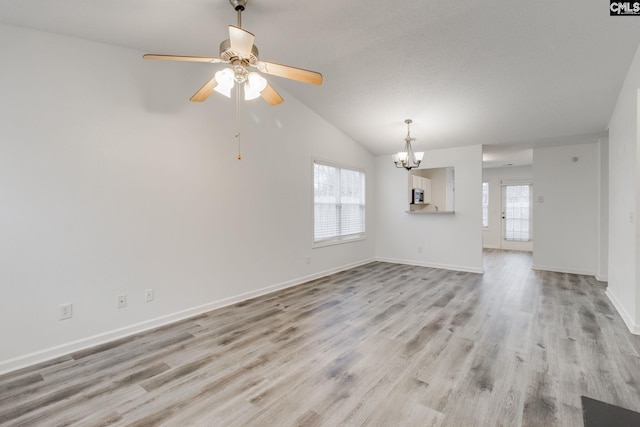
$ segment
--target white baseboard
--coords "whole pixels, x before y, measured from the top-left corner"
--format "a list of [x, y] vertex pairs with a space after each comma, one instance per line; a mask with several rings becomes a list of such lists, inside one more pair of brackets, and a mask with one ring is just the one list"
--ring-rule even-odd
[[454, 265], [431, 263], [421, 261], [411, 260], [404, 260], [389, 258], [376, 257], [376, 261], [417, 266], [458, 271], [476, 273], [484, 273], [483, 269], [474, 267]]
[[575, 269], [570, 269], [560, 267], [550, 266], [538, 265], [534, 264], [531, 269], [538, 270], [556, 272], [562, 273], [575, 274], [582, 275], [595, 276], [595, 272], [591, 271]]
[[492, 245], [483, 245], [483, 249], [501, 249], [501, 247], [500, 246]]
[[598, 281], [604, 282], [608, 282], [608, 276], [604, 275], [600, 275], [596, 274], [595, 277]]
[[630, 332], [635, 335], [640, 335], [640, 325], [634, 323], [631, 316], [627, 312], [617, 298], [608, 287], [605, 293], [620, 315]]
[[129, 336], [192, 317], [246, 300], [298, 285], [339, 272], [376, 261], [372, 259], [367, 259], [316, 273], [231, 297], [215, 301], [163, 316], [114, 330], [81, 339], [0, 362], [0, 375], [23, 368], [44, 362], [75, 352]]

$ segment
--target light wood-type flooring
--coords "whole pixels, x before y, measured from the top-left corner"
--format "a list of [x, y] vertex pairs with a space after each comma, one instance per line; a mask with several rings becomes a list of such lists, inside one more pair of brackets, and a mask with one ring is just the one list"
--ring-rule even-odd
[[0, 377], [0, 425], [51, 426], [61, 425], [220, 426], [582, 426], [581, 394], [640, 412], [640, 338], [630, 334], [605, 295], [605, 285], [591, 277], [531, 270], [531, 257], [527, 253], [486, 251], [484, 275], [376, 262], [209, 313]]

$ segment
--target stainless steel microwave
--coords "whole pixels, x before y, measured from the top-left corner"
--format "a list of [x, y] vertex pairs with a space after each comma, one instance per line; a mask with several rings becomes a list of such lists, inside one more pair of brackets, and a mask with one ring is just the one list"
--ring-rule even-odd
[[423, 204], [424, 202], [424, 190], [422, 189], [421, 189], [416, 188], [412, 189], [412, 203], [415, 204]]

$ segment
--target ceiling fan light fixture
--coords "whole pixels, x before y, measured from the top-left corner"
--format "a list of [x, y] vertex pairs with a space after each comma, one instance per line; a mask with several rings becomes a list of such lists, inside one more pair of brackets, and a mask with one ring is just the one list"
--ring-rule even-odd
[[247, 78], [244, 86], [244, 90], [245, 100], [250, 100], [258, 98], [263, 90], [266, 88], [267, 82], [262, 76], [254, 72], [250, 72]]
[[248, 0], [228, 0], [237, 14], [237, 25], [228, 25], [229, 37], [220, 43], [220, 57], [186, 56], [158, 54], [143, 54], [144, 59], [179, 61], [209, 63], [222, 63], [229, 64], [230, 69], [217, 73], [189, 99], [193, 102], [203, 102], [215, 91], [231, 99], [231, 89], [237, 84], [238, 94], [241, 87], [244, 91], [246, 100], [262, 97], [270, 106], [280, 105], [284, 100], [271, 85], [266, 82], [262, 76], [254, 82], [249, 77], [249, 71], [250, 67], [257, 69], [262, 74], [280, 77], [308, 84], [321, 85], [323, 80], [321, 73], [271, 62], [259, 60], [259, 51], [254, 43], [255, 35], [242, 27], [242, 13], [246, 8]]
[[235, 74], [230, 68], [226, 68], [215, 73], [215, 78], [218, 84], [214, 90], [219, 93], [229, 98], [231, 97], [231, 90], [234, 86], [234, 78]]

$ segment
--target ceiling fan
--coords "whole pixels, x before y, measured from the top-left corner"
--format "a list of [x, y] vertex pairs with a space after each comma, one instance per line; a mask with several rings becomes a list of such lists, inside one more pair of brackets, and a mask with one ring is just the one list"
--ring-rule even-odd
[[204, 102], [214, 90], [230, 98], [230, 92], [235, 83], [243, 88], [245, 100], [254, 99], [260, 96], [271, 106], [282, 103], [283, 99], [271, 85], [257, 72], [248, 70], [254, 68], [263, 73], [319, 86], [322, 82], [322, 75], [317, 72], [259, 60], [258, 48], [254, 44], [255, 35], [241, 28], [241, 14], [245, 9], [247, 0], [228, 0], [237, 12], [238, 26], [229, 25], [229, 39], [224, 40], [220, 45], [220, 58], [209, 57], [165, 55], [159, 54], [144, 54], [143, 59], [171, 60], [176, 61], [230, 64], [230, 67], [219, 71], [189, 99], [194, 102]]

